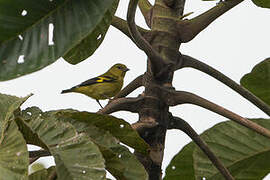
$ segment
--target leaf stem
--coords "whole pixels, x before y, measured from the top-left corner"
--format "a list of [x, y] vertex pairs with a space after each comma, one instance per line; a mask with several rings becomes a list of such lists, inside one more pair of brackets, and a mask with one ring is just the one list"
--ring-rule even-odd
[[226, 85], [238, 93], [243, 97], [248, 100], [264, 112], [268, 115], [270, 116], [270, 106], [269, 106], [253, 94], [243, 87], [231, 79], [212, 67], [192, 57], [186, 55], [182, 55], [182, 64], [177, 68], [181, 68], [190, 67], [196, 69], [205, 73], [218, 80]]
[[228, 110], [218, 105], [207, 100], [192, 93], [182, 91], [166, 90], [168, 91], [164, 93], [163, 97], [167, 102], [168, 106], [173, 106], [187, 103], [197, 105], [204, 108], [216, 113], [220, 115], [228, 118], [252, 130], [268, 138], [270, 138], [270, 131], [267, 129], [259, 125]]

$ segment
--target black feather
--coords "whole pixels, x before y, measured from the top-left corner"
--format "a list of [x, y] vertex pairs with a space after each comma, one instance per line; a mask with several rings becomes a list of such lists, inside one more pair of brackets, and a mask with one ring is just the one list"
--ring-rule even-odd
[[117, 79], [114, 78], [109, 76], [99, 76], [101, 77], [96, 77], [83, 82], [75, 87], [88, 86], [94, 84], [106, 82], [115, 82]]

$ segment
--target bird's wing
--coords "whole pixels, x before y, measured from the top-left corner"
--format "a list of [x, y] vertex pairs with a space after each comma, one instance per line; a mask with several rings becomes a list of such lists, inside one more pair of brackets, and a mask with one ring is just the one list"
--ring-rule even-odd
[[100, 76], [93, 78], [83, 82], [75, 87], [87, 86], [98, 83], [111, 82], [116, 82], [117, 80], [118, 79], [108, 76]]

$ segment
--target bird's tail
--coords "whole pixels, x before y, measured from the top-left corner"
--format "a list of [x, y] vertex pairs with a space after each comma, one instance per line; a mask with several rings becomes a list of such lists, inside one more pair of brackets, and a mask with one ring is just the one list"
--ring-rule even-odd
[[64, 90], [60, 93], [62, 94], [72, 92], [72, 90], [71, 89], [67, 89], [65, 90]]

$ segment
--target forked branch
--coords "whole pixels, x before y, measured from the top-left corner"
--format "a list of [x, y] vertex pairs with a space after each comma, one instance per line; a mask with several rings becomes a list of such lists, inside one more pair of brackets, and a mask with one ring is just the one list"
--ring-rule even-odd
[[209, 75], [223, 83], [238, 93], [243, 97], [251, 102], [260, 109], [268, 115], [270, 116], [270, 106], [269, 106], [242, 86], [238, 84], [234, 81], [217, 70], [206, 64], [192, 57], [186, 55], [182, 55], [181, 62], [180, 66], [178, 68], [190, 67], [196, 69], [205, 73]]
[[142, 36], [139, 32], [136, 26], [135, 21], [135, 16], [136, 10], [138, 3], [139, 0], [130, 0], [129, 3], [128, 11], [127, 15], [127, 19], [129, 30], [134, 40], [139, 47], [140, 48], [145, 52], [149, 59], [152, 65], [153, 71], [156, 76], [159, 72], [156, 72], [166, 65], [173, 64], [167, 59], [163, 59], [160, 55]]
[[166, 93], [164, 93], [163, 99], [167, 101], [168, 106], [173, 106], [181, 104], [185, 104], [187, 103], [197, 105], [204, 108], [228, 118], [229, 119], [234, 121], [248, 128], [253, 130], [258, 133], [266, 137], [270, 138], [270, 131], [267, 129], [259, 125], [228, 110], [203, 98], [191, 93], [182, 91], [178, 91], [166, 90]]
[[110, 114], [117, 111], [122, 111], [137, 112], [139, 108], [140, 107], [143, 100], [143, 97], [141, 96], [134, 98], [120, 98], [113, 100], [103, 108], [98, 111], [97, 113], [102, 114]]
[[198, 16], [192, 19], [184, 21], [180, 21], [178, 22], [179, 28], [178, 26], [180, 38], [181, 39], [183, 43], [188, 42], [194, 38], [198, 34], [203, 30], [210, 24], [219, 17], [240, 3], [244, 1], [245, 0], [226, 0], [220, 2], [214, 7], [205, 12]]
[[178, 129], [182, 131], [188, 135], [199, 147], [207, 156], [224, 177], [227, 180], [231, 180], [235, 179], [233, 177], [228, 170], [222, 163], [215, 155], [208, 146], [200, 137], [192, 127], [184, 120], [178, 117], [175, 117], [171, 116], [169, 125], [168, 129]]

